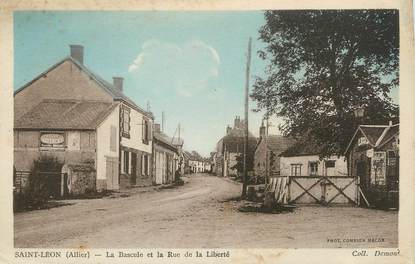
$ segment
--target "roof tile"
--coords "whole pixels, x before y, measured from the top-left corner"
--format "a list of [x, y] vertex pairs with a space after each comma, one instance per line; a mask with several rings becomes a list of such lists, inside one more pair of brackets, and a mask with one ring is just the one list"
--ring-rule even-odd
[[62, 100], [61, 100], [48, 99], [44, 100], [29, 111], [20, 118], [15, 121], [14, 127], [18, 129], [95, 129], [106, 114], [114, 108], [116, 104], [112, 103], [95, 101]]

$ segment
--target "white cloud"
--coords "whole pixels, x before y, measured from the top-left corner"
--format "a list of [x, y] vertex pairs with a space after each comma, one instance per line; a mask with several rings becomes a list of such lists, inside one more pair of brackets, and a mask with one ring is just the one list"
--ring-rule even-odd
[[167, 42], [163, 42], [156, 39], [150, 39], [143, 43], [140, 52], [129, 66], [128, 71], [144, 81], [146, 85], [150, 85], [152, 89], [174, 89], [180, 96], [190, 97], [196, 92], [201, 91], [207, 88], [211, 80], [219, 76], [220, 57], [217, 51], [211, 46], [199, 40], [194, 40], [186, 42], [181, 45]]

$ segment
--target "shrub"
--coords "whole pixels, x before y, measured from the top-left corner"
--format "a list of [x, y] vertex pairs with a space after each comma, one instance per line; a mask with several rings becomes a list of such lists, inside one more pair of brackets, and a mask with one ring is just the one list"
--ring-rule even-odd
[[39, 209], [44, 207], [48, 201], [51, 195], [50, 182], [50, 174], [43, 173], [45, 172], [54, 172], [61, 173], [62, 164], [54, 157], [45, 156], [41, 156], [38, 160], [35, 160], [32, 168], [27, 180], [27, 184], [25, 187], [23, 192], [15, 194], [15, 202], [14, 209], [15, 211], [35, 209]]

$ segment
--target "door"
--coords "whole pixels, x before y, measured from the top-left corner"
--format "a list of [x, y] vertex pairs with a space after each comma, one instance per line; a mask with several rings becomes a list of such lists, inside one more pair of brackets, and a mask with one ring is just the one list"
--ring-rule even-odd
[[367, 190], [369, 186], [370, 182], [370, 176], [365, 173], [367, 173], [367, 169], [366, 162], [364, 161], [358, 161], [357, 164], [357, 175], [360, 179], [360, 183], [362, 190]]
[[137, 173], [137, 154], [133, 152], [131, 154], [131, 173], [130, 184], [132, 185], [136, 185]]
[[392, 208], [398, 208], [399, 206], [399, 156], [394, 153], [393, 151], [389, 151], [388, 155], [387, 176], [387, 194], [388, 206]]
[[107, 185], [107, 189], [111, 190], [116, 189], [118, 189], [118, 158], [114, 157], [106, 157], [106, 173]]
[[155, 154], [156, 156], [156, 165], [155, 163], [156, 169], [156, 173], [155, 177], [156, 181], [156, 184], [162, 184], [163, 182], [162, 178], [163, 176], [162, 158], [162, 154], [161, 153], [157, 151]]

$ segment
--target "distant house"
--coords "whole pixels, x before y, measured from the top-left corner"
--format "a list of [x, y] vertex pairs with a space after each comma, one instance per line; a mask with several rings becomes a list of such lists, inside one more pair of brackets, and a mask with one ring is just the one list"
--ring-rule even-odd
[[178, 137], [174, 137], [170, 140], [172, 141], [171, 144], [177, 148], [177, 161], [175, 170], [179, 170], [177, 171], [182, 175], [184, 175], [185, 171], [185, 160], [184, 153], [183, 149], [184, 141], [182, 138]]
[[205, 163], [203, 158], [198, 152], [194, 151], [193, 150], [190, 154], [189, 164], [192, 173], [200, 173], [204, 172], [205, 168]]
[[354, 176], [359, 176], [360, 180], [360, 186], [365, 197], [370, 205], [374, 205], [380, 207], [397, 207], [399, 200], [399, 124], [394, 124], [390, 123], [389, 125], [360, 125], [351, 139], [349, 144], [345, 152], [348, 162], [348, 167], [349, 175]]
[[[49, 68], [14, 93], [14, 110], [15, 126], [14, 133], [15, 139], [14, 164], [16, 171], [30, 170], [34, 160], [43, 155], [56, 157], [66, 168], [79, 168], [79, 163], [87, 164], [95, 170], [93, 190], [116, 189], [141, 184], [152, 184], [151, 166], [152, 144], [152, 125], [154, 117], [151, 113], [143, 110], [124, 94], [123, 87], [123, 77], [113, 77], [113, 84], [109, 83], [93, 72], [84, 65], [84, 48], [79, 45], [70, 45], [70, 55]], [[64, 179], [59, 183], [65, 185]]]
[[285, 176], [347, 176], [347, 164], [344, 156], [339, 157], [335, 155], [320, 160], [320, 156], [321, 152], [319, 146], [308, 142], [300, 142], [302, 141], [296, 143], [280, 154], [280, 175]]
[[161, 132], [159, 124], [154, 124], [154, 140], [153, 147], [154, 145], [153, 160], [153, 171], [154, 179], [156, 184], [161, 184], [172, 183], [175, 178], [175, 173], [178, 167], [179, 158], [179, 154], [177, 146], [173, 144], [172, 138]]
[[259, 178], [264, 178], [268, 175], [269, 176], [276, 175], [280, 175], [280, 154], [285, 151], [290, 147], [296, 142], [294, 139], [278, 135], [265, 135], [265, 127], [261, 124], [260, 131], [260, 138], [255, 150], [254, 163], [254, 175]]
[[[237, 176], [237, 170], [234, 166], [237, 164], [237, 160], [238, 156], [243, 155], [244, 147], [245, 121], [240, 119], [241, 118], [237, 116], [234, 121], [234, 127], [228, 126], [226, 130], [226, 135], [220, 139], [217, 143], [216, 149], [215, 164], [216, 175], [224, 177]], [[249, 159], [253, 160], [255, 149], [257, 143], [257, 139], [248, 131], [248, 150], [247, 154]]]

